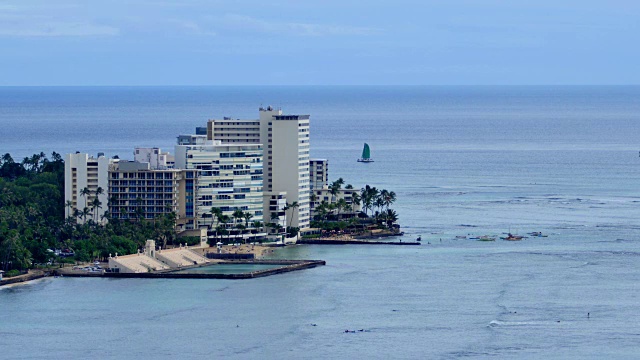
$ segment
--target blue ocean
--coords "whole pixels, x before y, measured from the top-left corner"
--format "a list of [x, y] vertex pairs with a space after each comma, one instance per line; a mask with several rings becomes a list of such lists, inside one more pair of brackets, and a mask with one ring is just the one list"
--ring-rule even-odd
[[[99, 152], [132, 159], [134, 146], [157, 146], [172, 152], [177, 135], [191, 133], [212, 117], [257, 118], [259, 106], [273, 105], [287, 113], [311, 115], [311, 157], [329, 159], [330, 180], [341, 177], [358, 189], [366, 184], [395, 191], [399, 200], [392, 206], [398, 213], [406, 242], [422, 236], [422, 246], [295, 246], [275, 251], [273, 257], [327, 260], [325, 267], [250, 280], [47, 279], [0, 289], [0, 352], [2, 359], [79, 358], [298, 358], [557, 359], [636, 359], [640, 334], [638, 304], [640, 293], [640, 194], [637, 183], [640, 175], [640, 86], [326, 87], [0, 87], [0, 151], [19, 159], [37, 152]], [[513, 241], [480, 242], [469, 238], [483, 235], [502, 236], [508, 232], [525, 235], [536, 230], [548, 236]], [[357, 163], [364, 142], [370, 144], [373, 163]]]

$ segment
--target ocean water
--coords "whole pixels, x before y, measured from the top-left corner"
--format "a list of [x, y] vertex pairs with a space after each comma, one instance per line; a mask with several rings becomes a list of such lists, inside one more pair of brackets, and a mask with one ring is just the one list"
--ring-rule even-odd
[[[326, 259], [325, 267], [252, 280], [46, 279], [0, 290], [0, 350], [3, 358], [82, 357], [115, 358], [157, 357], [162, 358], [230, 357], [239, 358], [404, 358], [625, 359], [637, 357], [640, 329], [639, 320], [640, 198], [637, 183], [640, 173], [640, 87], [205, 87], [117, 88], [0, 88], [0, 153], [10, 152], [17, 160], [38, 151], [66, 153], [78, 150], [130, 158], [134, 146], [158, 146], [171, 152], [176, 137], [221, 116], [256, 118], [258, 106], [274, 105], [289, 113], [311, 113], [311, 157], [329, 158], [331, 179], [342, 177], [357, 188], [367, 184], [397, 192], [396, 205], [407, 241], [422, 235], [423, 246], [294, 246], [274, 252], [273, 257]], [[525, 239], [519, 242], [480, 242], [456, 237], [541, 231], [550, 237]], [[374, 163], [355, 163], [365, 141], [371, 146]]]

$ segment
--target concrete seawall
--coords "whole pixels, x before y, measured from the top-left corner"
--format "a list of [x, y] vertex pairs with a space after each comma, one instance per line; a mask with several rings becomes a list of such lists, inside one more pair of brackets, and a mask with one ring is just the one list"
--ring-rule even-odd
[[107, 272], [103, 273], [81, 272], [60, 272], [60, 274], [69, 277], [98, 277], [121, 278], [159, 278], [182, 279], [246, 279], [264, 277], [294, 271], [312, 268], [319, 266], [326, 265], [326, 262], [322, 260], [262, 260], [248, 261], [239, 260], [224, 262], [214, 266], [223, 266], [226, 264], [254, 264], [277, 265], [284, 265], [278, 268], [260, 270], [247, 273], [231, 274], [209, 274], [165, 272], [131, 273], [115, 273]]
[[360, 240], [340, 240], [308, 239], [303, 239], [298, 241], [298, 244], [328, 245], [355, 245], [353, 244], [362, 245], [420, 245], [420, 242], [388, 242], [382, 241]]
[[12, 284], [29, 281], [41, 278], [49, 275], [49, 273], [41, 270], [30, 270], [29, 273], [8, 278], [4, 277], [2, 281], [0, 281], [0, 286], [5, 285]]

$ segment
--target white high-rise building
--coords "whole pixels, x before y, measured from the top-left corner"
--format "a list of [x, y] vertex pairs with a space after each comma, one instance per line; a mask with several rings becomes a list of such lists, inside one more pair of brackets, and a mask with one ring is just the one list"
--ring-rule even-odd
[[[303, 229], [309, 227], [310, 221], [309, 194], [310, 190], [309, 173], [309, 115], [286, 115], [279, 109], [268, 107], [259, 109], [259, 120], [245, 120], [226, 117], [221, 120], [209, 120], [207, 128], [207, 136], [209, 140], [218, 140], [224, 143], [258, 143], [264, 145], [264, 193], [277, 193], [286, 192], [286, 203], [297, 203], [298, 207], [288, 212], [288, 217], [294, 217], [287, 220], [287, 224]], [[269, 203], [265, 201], [264, 208], [265, 223], [270, 222]]]
[[[261, 144], [224, 144], [218, 141], [208, 141], [204, 144], [182, 145], [175, 145], [175, 167], [179, 169], [190, 169], [199, 170], [199, 175], [196, 193], [197, 228], [210, 227], [210, 233], [214, 232], [215, 227], [224, 224], [217, 224], [211, 213], [213, 207], [221, 208], [223, 214], [231, 217], [232, 222], [223, 225], [237, 238], [244, 240], [263, 237], [262, 228], [254, 229], [252, 225], [253, 221], [263, 222], [263, 150]], [[251, 219], [232, 219], [235, 210], [240, 210], [251, 215]], [[238, 229], [238, 225], [248, 226], [248, 229]]]
[[[65, 161], [65, 216], [73, 216], [75, 208], [81, 212], [88, 210], [86, 214], [77, 218], [77, 223], [83, 223], [91, 218], [98, 222], [103, 221], [103, 215], [108, 210], [107, 206], [108, 198], [108, 173], [109, 159], [102, 154], [98, 154], [97, 158], [91, 157], [85, 153], [66, 154]], [[96, 194], [101, 188], [101, 192], [97, 196], [98, 202], [95, 202]], [[70, 207], [66, 206], [67, 201], [72, 202]], [[83, 195], [85, 189], [89, 192]]]

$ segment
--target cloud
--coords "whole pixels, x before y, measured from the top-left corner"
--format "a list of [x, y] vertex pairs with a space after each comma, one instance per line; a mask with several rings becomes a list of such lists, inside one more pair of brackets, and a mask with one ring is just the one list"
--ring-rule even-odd
[[73, 14], [64, 16], [59, 14], [60, 11], [69, 10], [69, 6], [64, 4], [51, 8], [45, 6], [41, 7], [21, 7], [9, 4], [0, 4], [0, 37], [75, 37], [98, 36], [114, 36], [120, 33], [119, 29], [112, 26], [94, 23], [94, 22]]
[[206, 36], [217, 36], [217, 33], [215, 31], [211, 31], [207, 29], [199, 24], [193, 21], [180, 20], [176, 20], [172, 19], [167, 22], [176, 26], [180, 29], [190, 34]]
[[0, 24], [0, 36], [17, 37], [75, 37], [98, 36], [114, 36], [119, 34], [119, 29], [110, 26], [100, 25], [83, 22], [61, 22], [49, 21], [51, 22], [26, 24], [12, 24], [4, 23]]
[[266, 21], [248, 16], [233, 14], [228, 14], [223, 17], [219, 23], [220, 26], [229, 30], [238, 30], [246, 32], [252, 32], [274, 34], [300, 36], [364, 36], [371, 35], [381, 32], [375, 28], [325, 24], [302, 23], [292, 22], [282, 22]]

